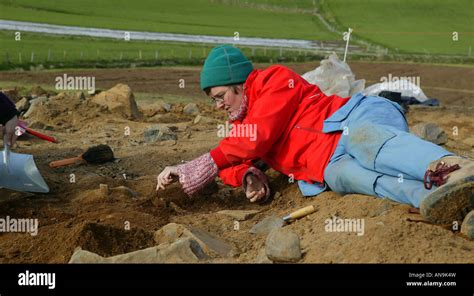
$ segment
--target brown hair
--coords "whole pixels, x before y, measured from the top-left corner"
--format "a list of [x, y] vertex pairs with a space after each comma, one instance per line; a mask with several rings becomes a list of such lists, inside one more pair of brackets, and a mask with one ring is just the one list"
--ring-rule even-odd
[[[232, 91], [235, 93], [233, 94], [238, 94], [238, 89], [236, 89], [240, 86], [243, 86], [243, 84], [234, 84], [230, 85], [225, 85], [231, 87]], [[210, 95], [210, 91], [212, 87], [207, 87], [209, 88], [205, 88], [204, 91], [208, 97]]]

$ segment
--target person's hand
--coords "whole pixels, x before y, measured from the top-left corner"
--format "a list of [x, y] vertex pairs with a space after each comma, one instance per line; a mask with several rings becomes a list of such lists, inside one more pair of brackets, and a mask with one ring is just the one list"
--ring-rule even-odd
[[5, 126], [1, 125], [0, 126], [0, 138], [5, 140], [7, 141], [9, 146], [12, 147], [16, 142], [17, 137], [16, 130], [18, 122], [18, 120], [17, 116], [14, 116], [14, 117], [7, 122], [6, 122]]
[[260, 200], [266, 196], [266, 189], [264, 183], [254, 175], [249, 173], [246, 177], [247, 184], [246, 191], [246, 196], [252, 203]]
[[165, 186], [177, 181], [178, 174], [177, 167], [175, 166], [168, 166], [158, 175], [157, 179], [157, 183], [156, 190], [163, 189], [165, 189]]

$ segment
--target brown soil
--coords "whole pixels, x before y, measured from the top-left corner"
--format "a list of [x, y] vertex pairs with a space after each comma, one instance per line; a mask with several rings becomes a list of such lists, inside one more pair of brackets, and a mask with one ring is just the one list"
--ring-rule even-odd
[[[249, 204], [239, 188], [232, 189], [219, 183], [217, 192], [212, 191], [190, 200], [177, 190], [155, 197], [156, 175], [166, 166], [192, 159], [208, 151], [218, 143], [215, 123], [192, 123], [194, 117], [180, 113], [183, 105], [175, 105], [172, 112], [139, 121], [130, 121], [93, 107], [79, 106], [71, 112], [40, 119], [53, 129], [44, 131], [58, 138], [59, 144], [54, 144], [29, 137], [20, 140], [16, 152], [33, 154], [38, 167], [52, 190], [49, 194], [21, 193], [0, 189], [0, 217], [39, 218], [38, 236], [21, 233], [0, 233], [0, 263], [35, 262], [67, 262], [76, 247], [109, 256], [153, 246], [153, 232], [169, 222], [189, 224], [218, 236], [233, 245], [235, 252], [233, 258], [213, 260], [216, 262], [254, 262], [265, 243], [265, 235], [251, 235], [248, 231], [254, 224], [269, 215], [282, 216], [300, 207], [312, 204], [317, 208], [316, 212], [288, 226], [300, 235], [304, 256], [301, 262], [407, 262], [474, 262], [474, 243], [446, 226], [437, 226], [424, 223], [420, 215], [409, 213], [409, 207], [386, 200], [362, 195], [341, 196], [332, 192], [326, 192], [315, 198], [302, 198], [296, 184], [288, 184], [288, 178], [270, 170], [272, 188], [282, 194], [277, 198], [263, 205]], [[351, 63], [351, 67], [358, 78], [368, 79], [371, 83], [386, 75], [421, 76], [421, 85], [427, 95], [441, 99], [442, 107], [411, 107], [407, 117], [411, 125], [420, 122], [435, 122], [448, 133], [447, 149], [474, 158], [474, 152], [468, 139], [474, 134], [472, 115], [474, 93], [473, 68], [419, 65]], [[67, 71], [71, 75], [95, 75], [98, 88], [106, 89], [120, 82], [128, 84], [134, 92], [147, 92], [161, 95], [166, 100], [168, 94], [203, 98], [198, 89], [199, 68], [155, 68], [151, 69], [123, 69]], [[78, 155], [92, 145], [106, 144], [112, 147], [117, 160], [101, 165], [78, 165], [55, 169], [48, 168], [49, 161]], [[343, 218], [365, 218], [365, 234], [361, 236], [348, 233], [329, 233], [324, 230], [324, 221], [334, 215]], [[54, 77], [58, 74], [51, 72], [2, 72], [0, 80], [54, 85]], [[147, 143], [143, 141], [143, 131], [153, 123], [165, 123], [177, 131], [178, 141]], [[261, 211], [256, 216], [240, 223], [240, 230], [234, 230], [234, 221], [215, 212], [225, 209], [255, 209]], [[104, 198], [99, 191], [99, 184], [108, 184], [109, 189], [125, 185], [137, 193], [136, 197], [112, 193], [109, 198]], [[212, 110], [211, 106], [198, 98], [199, 106], [203, 115], [222, 122], [223, 115]], [[316, 63], [301, 65], [288, 65], [301, 73], [313, 69]], [[177, 82], [182, 78], [186, 79], [186, 88], [180, 89]], [[139, 101], [139, 105], [144, 106], [150, 101]], [[124, 131], [130, 129], [130, 136], [125, 136]], [[455, 126], [458, 130], [457, 134], [452, 132]]]

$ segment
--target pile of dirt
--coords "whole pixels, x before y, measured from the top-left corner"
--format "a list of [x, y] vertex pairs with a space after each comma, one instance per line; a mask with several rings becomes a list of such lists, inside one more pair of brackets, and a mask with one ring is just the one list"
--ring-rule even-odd
[[[118, 84], [110, 89], [94, 95], [87, 96], [82, 92], [64, 92], [54, 95], [40, 91], [41, 87], [34, 87], [30, 94], [21, 98], [17, 104], [17, 108], [22, 112], [21, 118], [28, 122], [31, 128], [47, 130], [62, 130], [68, 132], [74, 132], [84, 128], [94, 126], [106, 120], [124, 123], [130, 121], [140, 122], [165, 123], [165, 124], [192, 121], [200, 114], [214, 117], [215, 113], [209, 104], [187, 104], [182, 103], [172, 104], [161, 101], [147, 101], [138, 106], [132, 91], [126, 84]], [[188, 105], [194, 105], [193, 112], [187, 112]], [[212, 122], [212, 120], [203, 119], [208, 122]], [[222, 117], [222, 113], [216, 117]]]
[[141, 115], [138, 110], [133, 94], [128, 86], [121, 84], [107, 91], [102, 92], [95, 96], [87, 97], [82, 92], [74, 93], [61, 93], [50, 97], [42, 96], [29, 100], [29, 108], [25, 110], [23, 117], [38, 128], [50, 126], [52, 129], [75, 130], [80, 129], [87, 121], [107, 118], [122, 118], [139, 119]]
[[133, 92], [128, 85], [123, 84], [119, 84], [106, 91], [101, 92], [98, 94], [90, 98], [92, 102], [98, 105], [106, 107], [109, 112], [113, 113], [117, 113], [124, 117], [128, 119], [135, 120], [140, 119], [142, 116], [138, 109]]
[[100, 118], [107, 113], [107, 108], [96, 104], [85, 98], [84, 94], [81, 92], [79, 93], [61, 93], [55, 96], [49, 97], [40, 97], [30, 100], [30, 106], [22, 116], [33, 128], [44, 129], [62, 129], [66, 131], [74, 131], [80, 128], [86, 121]]

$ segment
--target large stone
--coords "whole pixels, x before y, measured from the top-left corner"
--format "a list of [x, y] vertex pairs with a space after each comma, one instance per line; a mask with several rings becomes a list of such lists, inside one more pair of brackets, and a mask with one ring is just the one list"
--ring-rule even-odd
[[102, 92], [98, 94], [91, 98], [91, 101], [97, 104], [107, 107], [111, 112], [118, 113], [124, 117], [130, 119], [137, 119], [141, 118], [141, 114], [138, 109], [135, 99], [134, 95], [131, 90], [130, 87], [124, 84], [118, 84], [111, 89]]
[[169, 223], [163, 227], [159, 230], [155, 232], [154, 238], [156, 243], [160, 244], [165, 243], [170, 243], [175, 241], [180, 238], [191, 238], [197, 241], [206, 254], [210, 256], [216, 255], [222, 257], [229, 257], [232, 250], [232, 247], [227, 243], [219, 238], [216, 237], [209, 233], [193, 227], [180, 224], [173, 223]]
[[159, 112], [163, 112], [167, 111], [163, 108], [161, 103], [152, 103], [154, 104], [149, 104], [141, 106], [140, 107], [141, 112], [147, 117], [152, 117], [159, 113]]
[[106, 258], [92, 252], [86, 251], [88, 250], [81, 250], [83, 249], [79, 247], [75, 249], [75, 250], [69, 261], [70, 264], [77, 263], [88, 263], [92, 264], [97, 263], [107, 263], [107, 259]]
[[196, 263], [209, 258], [203, 251], [198, 242], [191, 238], [182, 238], [170, 244], [166, 243], [157, 246], [148, 248], [114, 256], [108, 257], [103, 257], [91, 252], [77, 248], [70, 260], [69, 263], [131, 263], [135, 264], [140, 263]]
[[267, 264], [271, 264], [274, 262], [267, 258], [265, 247], [264, 249], [263, 247], [258, 253], [256, 258], [255, 259], [255, 263]]
[[161, 255], [164, 259], [163, 260], [164, 263], [196, 263], [203, 260], [210, 259], [197, 241], [191, 238], [182, 238], [173, 243], [168, 247], [161, 249]]
[[256, 210], [224, 210], [222, 211], [216, 212], [219, 214], [228, 216], [238, 221], [244, 221], [251, 218], [260, 212]]
[[300, 247], [300, 240], [297, 234], [289, 230], [283, 229], [273, 229], [267, 237], [266, 241], [265, 250], [267, 257], [271, 260], [275, 262], [295, 262], [301, 259], [302, 254]]
[[183, 113], [191, 115], [195, 115], [199, 114], [199, 110], [198, 106], [194, 103], [188, 103], [183, 109]]
[[421, 138], [427, 141], [429, 141], [435, 144], [439, 145], [444, 144], [448, 141], [448, 137], [446, 133], [439, 127], [436, 124], [432, 123], [419, 123], [411, 128], [411, 132]]
[[469, 238], [472, 239], [474, 239], [474, 210], [469, 213], [466, 216], [461, 226], [461, 232]]
[[156, 125], [149, 128], [144, 131], [144, 140], [147, 142], [151, 143], [160, 141], [173, 140], [177, 140], [177, 136], [176, 133], [169, 128], [165, 126], [160, 126]]
[[274, 216], [269, 216], [264, 219], [252, 227], [249, 232], [253, 234], [266, 234], [270, 232], [274, 229], [280, 228], [284, 226], [285, 222], [281, 218]]
[[28, 99], [25, 97], [24, 97], [16, 103], [16, 109], [20, 112], [26, 111], [30, 107], [30, 103]]
[[109, 257], [108, 260], [111, 263], [196, 263], [209, 257], [203, 252], [203, 251], [198, 243], [191, 238], [182, 238], [170, 244], [166, 243], [158, 246], [132, 252], [120, 255]]

